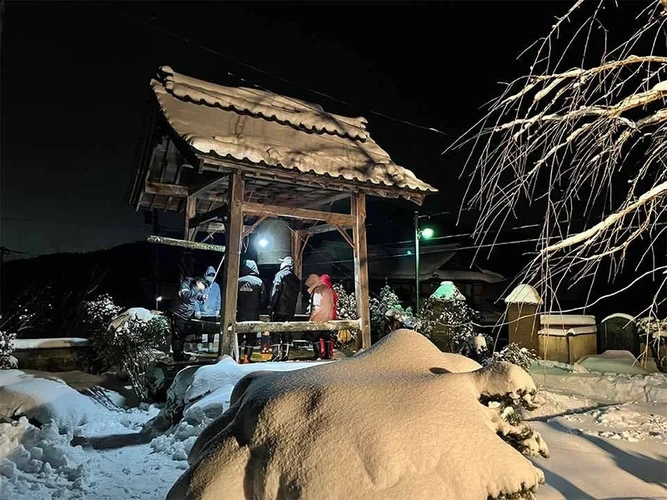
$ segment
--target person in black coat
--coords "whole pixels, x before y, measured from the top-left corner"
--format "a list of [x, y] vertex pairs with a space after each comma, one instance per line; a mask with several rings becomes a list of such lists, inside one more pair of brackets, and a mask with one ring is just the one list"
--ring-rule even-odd
[[[271, 315], [271, 321], [278, 322], [289, 321], [293, 320], [297, 301], [301, 286], [301, 282], [294, 272], [294, 262], [292, 256], [288, 256], [281, 260], [280, 270], [274, 276], [272, 288], [269, 301], [269, 307]], [[273, 361], [287, 361], [289, 354], [289, 347], [292, 342], [292, 336], [291, 332], [273, 332], [271, 341], [273, 348]]]
[[186, 359], [184, 353], [184, 342], [186, 337], [191, 333], [192, 327], [191, 321], [206, 298], [204, 294], [205, 286], [205, 282], [203, 278], [199, 277], [195, 278], [187, 277], [181, 283], [179, 289], [177, 298], [174, 302], [171, 311], [171, 315], [173, 328], [171, 342], [174, 361], [183, 361]]
[[[266, 307], [266, 290], [263, 282], [259, 276], [259, 270], [255, 261], [251, 260], [245, 260], [245, 266], [241, 268], [238, 284], [237, 315], [237, 322], [246, 321], [259, 321], [260, 311]], [[256, 334], [238, 334], [239, 348], [245, 339], [245, 351], [241, 362], [249, 362], [253, 353], [253, 349], [257, 342]]]

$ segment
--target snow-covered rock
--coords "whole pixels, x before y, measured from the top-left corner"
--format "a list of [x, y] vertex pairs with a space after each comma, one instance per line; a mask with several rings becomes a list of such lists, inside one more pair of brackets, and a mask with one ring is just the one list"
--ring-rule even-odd
[[225, 356], [214, 365], [203, 366], [194, 373], [183, 397], [183, 415], [190, 424], [198, 424], [218, 418], [230, 405], [231, 394], [235, 386], [244, 376], [257, 371], [277, 371], [281, 372], [297, 370], [314, 367], [314, 362], [291, 362], [287, 363], [270, 362], [259, 364], [239, 364], [229, 356]]
[[55, 377], [48, 379], [35, 377], [18, 370], [0, 371], [0, 416], [8, 418], [16, 418], [22, 416], [33, 419], [42, 424], [52, 423], [59, 429], [65, 429], [84, 424], [94, 419], [101, 412], [101, 407], [92, 400], [70, 387], [61, 380]]
[[484, 368], [462, 356], [442, 354], [424, 335], [400, 329], [353, 358], [285, 373], [263, 371], [250, 374], [237, 383], [231, 398], [231, 407], [199, 435], [188, 457], [191, 466], [170, 490], [168, 500], [188, 498], [258, 498], [477, 499], [536, 488], [545, 477], [531, 462], [497, 435], [510, 435], [523, 442], [527, 453], [549, 455], [539, 435], [524, 426], [513, 427], [500, 419], [498, 412], [479, 403], [480, 394], [512, 394], [518, 396], [536, 392], [531, 377], [514, 365], [502, 364]]

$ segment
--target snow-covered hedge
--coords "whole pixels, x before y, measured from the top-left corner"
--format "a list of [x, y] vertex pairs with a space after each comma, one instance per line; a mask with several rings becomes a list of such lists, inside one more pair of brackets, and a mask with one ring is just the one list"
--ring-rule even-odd
[[[156, 348], [164, 343], [170, 330], [170, 321], [163, 315], [154, 315], [144, 308], [131, 308], [114, 318], [103, 328], [96, 329], [90, 337], [90, 342], [95, 352], [99, 365], [106, 369], [114, 367], [121, 368], [129, 375], [134, 391], [141, 401], [148, 401], [153, 395], [155, 373], [152, 366], [161, 353]], [[114, 309], [107, 306], [97, 312], [101, 312], [95, 319], [96, 321], [106, 317]]]

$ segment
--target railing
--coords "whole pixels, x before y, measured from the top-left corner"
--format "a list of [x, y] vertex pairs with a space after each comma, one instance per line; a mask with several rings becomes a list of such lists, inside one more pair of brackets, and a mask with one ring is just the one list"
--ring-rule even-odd
[[248, 321], [235, 323], [233, 328], [236, 333], [284, 332], [330, 331], [351, 330], [361, 330], [360, 320], [335, 320], [324, 322], [298, 321], [280, 322]]

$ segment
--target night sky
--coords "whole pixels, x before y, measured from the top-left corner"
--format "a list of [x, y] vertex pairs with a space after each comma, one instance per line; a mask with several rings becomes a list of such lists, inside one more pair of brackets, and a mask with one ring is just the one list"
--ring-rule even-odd
[[[6, 2], [2, 42], [2, 140], [1, 245], [32, 254], [99, 249], [145, 238], [152, 230], [127, 202], [134, 168], [133, 159], [141, 131], [141, 121], [150, 97], [149, 81], [160, 65], [170, 65], [179, 73], [226, 85], [255, 86], [320, 104], [328, 111], [367, 118], [372, 136], [398, 162], [441, 190], [441, 195], [429, 198], [424, 211], [457, 210], [464, 183], [457, 180], [462, 168], [461, 157], [440, 155], [454, 139], [481, 116], [479, 108], [502, 89], [497, 82], [508, 81], [526, 72], [531, 60], [516, 61], [516, 56], [538, 36], [547, 32], [555, 16], [566, 11], [570, 2], [424, 2], [324, 3], [208, 3], [144, 2], [135, 4]], [[403, 224], [416, 206], [394, 202], [393, 209], [378, 216]], [[177, 228], [181, 217], [162, 220]], [[371, 223], [380, 212], [369, 207]], [[336, 98], [313, 94], [306, 87]], [[432, 126], [443, 134], [424, 130]], [[152, 27], [149, 22], [173, 35]]]

